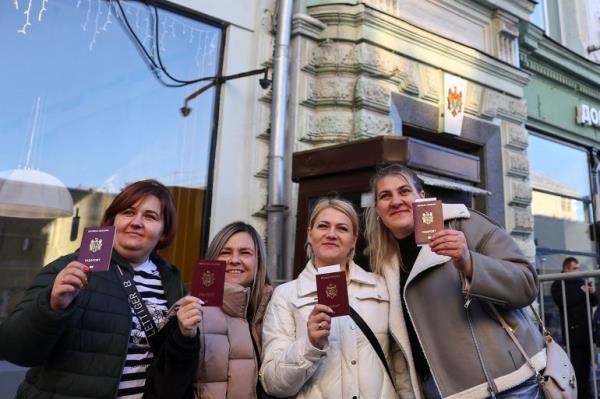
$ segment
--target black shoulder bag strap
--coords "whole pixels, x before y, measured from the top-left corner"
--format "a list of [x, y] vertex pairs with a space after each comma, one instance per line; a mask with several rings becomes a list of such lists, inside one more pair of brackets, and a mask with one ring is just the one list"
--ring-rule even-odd
[[152, 350], [153, 346], [150, 338], [156, 334], [158, 330], [156, 325], [145, 303], [136, 288], [136, 286], [132, 278], [126, 273], [124, 273], [121, 267], [117, 264], [117, 269], [119, 277], [126, 292], [129, 303], [132, 309], [134, 310], [146, 336], [146, 339]]
[[390, 369], [382, 349], [379, 342], [370, 328], [367, 324], [362, 318], [354, 309], [355, 308], [350, 307], [350, 316], [358, 326], [371, 344], [376, 353], [380, 359], [393, 385], [395, 385]]

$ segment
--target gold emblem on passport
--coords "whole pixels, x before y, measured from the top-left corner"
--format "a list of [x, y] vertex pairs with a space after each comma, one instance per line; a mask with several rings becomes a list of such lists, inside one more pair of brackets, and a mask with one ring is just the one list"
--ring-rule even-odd
[[214, 284], [215, 280], [215, 274], [210, 271], [205, 271], [202, 275], [201, 279], [204, 286], [208, 287]]
[[89, 250], [93, 253], [95, 253], [101, 250], [102, 246], [102, 239], [100, 239], [96, 237], [97, 238], [92, 239], [89, 244]]
[[422, 222], [425, 224], [430, 224], [434, 221], [434, 217], [433, 212], [429, 211], [425, 211], [422, 215]]
[[338, 290], [336, 285], [334, 284], [328, 284], [326, 287], [326, 296], [331, 299], [335, 298], [338, 294]]

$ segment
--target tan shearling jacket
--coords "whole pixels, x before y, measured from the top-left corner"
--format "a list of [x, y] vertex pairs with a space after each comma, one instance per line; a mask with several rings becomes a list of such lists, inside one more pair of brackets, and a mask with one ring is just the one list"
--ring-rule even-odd
[[[432, 252], [428, 245], [423, 246], [410, 272], [404, 292], [400, 294], [400, 267], [398, 258], [382, 271], [391, 297], [389, 322], [395, 353], [395, 367], [400, 376], [408, 367], [411, 385], [401, 393], [403, 398], [422, 398], [420, 377], [416, 373], [400, 298], [402, 294], [434, 380], [443, 398], [462, 399], [487, 398], [489, 394], [484, 368], [491, 382], [500, 392], [518, 385], [534, 374], [489, 309], [489, 304], [494, 304], [510, 325], [538, 370], [543, 369], [546, 362], [543, 338], [527, 313], [522, 309], [535, 300], [538, 288], [536, 271], [506, 231], [474, 211], [470, 212], [464, 205], [444, 204], [443, 210], [446, 227], [462, 231], [465, 235], [473, 264], [473, 274], [470, 283], [454, 266], [450, 257], [438, 255]], [[481, 362], [476, 349], [475, 339], [480, 348]], [[467, 317], [471, 317], [472, 333]]]

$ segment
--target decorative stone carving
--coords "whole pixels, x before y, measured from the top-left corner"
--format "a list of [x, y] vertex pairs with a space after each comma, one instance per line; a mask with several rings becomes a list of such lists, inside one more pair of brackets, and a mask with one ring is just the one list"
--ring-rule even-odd
[[333, 104], [342, 103], [347, 105], [351, 105], [354, 97], [354, 88], [356, 80], [354, 77], [332, 75], [320, 76], [316, 79], [309, 79], [308, 101], [315, 104]]
[[494, 51], [496, 57], [512, 65], [517, 65], [518, 56], [517, 53], [516, 40], [518, 39], [519, 33], [517, 25], [518, 23], [518, 18], [504, 11], [498, 10], [492, 22], [495, 36], [495, 46]]
[[442, 91], [442, 72], [439, 70], [426, 65], [418, 65], [419, 77], [419, 96], [424, 99], [436, 103], [440, 100], [440, 94]]
[[520, 180], [512, 178], [509, 178], [508, 190], [508, 200], [509, 204], [515, 204], [525, 206], [529, 205], [531, 203], [532, 195], [532, 191], [531, 186], [529, 181], [525, 180]]
[[520, 234], [529, 235], [533, 232], [534, 222], [531, 212], [530, 208], [512, 207], [508, 209], [510, 214], [512, 214], [508, 221], [509, 223], [508, 230], [513, 234]]
[[419, 94], [419, 71], [416, 63], [381, 48], [365, 43], [360, 43], [356, 49], [356, 62], [364, 69], [382, 79], [389, 79], [393, 81], [397, 81], [401, 90], [414, 94]]
[[300, 139], [304, 141], [317, 142], [345, 142], [350, 140], [353, 134], [353, 116], [351, 112], [345, 111], [323, 111], [319, 112], [307, 112], [305, 116], [307, 120], [306, 124], [307, 130], [307, 134]]
[[504, 145], [507, 147], [519, 150], [525, 150], [528, 146], [528, 132], [523, 126], [512, 123], [506, 121], [502, 121], [501, 126], [502, 137]]
[[493, 118], [497, 116], [506, 119], [519, 123], [523, 123], [527, 118], [527, 110], [525, 101], [521, 99], [518, 99], [502, 94], [490, 89], [485, 89], [481, 106], [481, 114], [488, 117]]
[[506, 167], [506, 173], [509, 175], [524, 177], [528, 177], [529, 173], [529, 162], [526, 154], [509, 150], [505, 150], [504, 153], [507, 164]]
[[465, 104], [465, 112], [475, 116], [479, 116], [481, 107], [482, 97], [484, 89], [479, 85], [475, 84], [471, 82], [468, 82], [467, 87], [467, 94]]
[[507, 119], [520, 123], [524, 123], [527, 119], [527, 108], [525, 100], [513, 98], [505, 95], [501, 95], [501, 100], [498, 107], [498, 116]]
[[342, 66], [351, 67], [355, 66], [355, 44], [344, 42], [336, 42], [328, 39], [313, 49], [309, 63], [312, 66], [316, 68], [333, 67], [337, 69]]
[[392, 130], [392, 122], [389, 116], [368, 111], [363, 109], [355, 113], [354, 131], [357, 138], [363, 138], [391, 134]]
[[536, 248], [534, 240], [533, 233], [528, 235], [519, 235], [513, 236], [513, 238], [521, 250], [531, 263], [535, 263]]
[[383, 81], [372, 79], [362, 76], [358, 78], [356, 85], [356, 89], [355, 93], [356, 105], [361, 106], [365, 106], [375, 108], [387, 113], [389, 110], [391, 86]]

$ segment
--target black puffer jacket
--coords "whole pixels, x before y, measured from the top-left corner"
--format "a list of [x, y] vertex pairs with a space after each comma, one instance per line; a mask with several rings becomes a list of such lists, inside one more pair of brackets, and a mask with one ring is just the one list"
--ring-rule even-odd
[[[56, 399], [91, 398], [115, 398], [125, 360], [132, 321], [132, 316], [126, 294], [116, 270], [116, 264], [132, 274], [132, 267], [118, 254], [114, 251], [109, 272], [88, 273], [88, 286], [80, 292], [68, 308], [61, 313], [52, 311], [49, 305], [51, 288], [58, 272], [78, 256], [74, 253], [60, 258], [43, 268], [35, 278], [22, 299], [10, 316], [0, 326], [0, 357], [19, 365], [31, 367], [17, 393], [17, 398]], [[185, 293], [178, 270], [164, 259], [153, 254], [150, 259], [158, 266], [169, 307]]]

